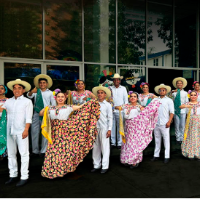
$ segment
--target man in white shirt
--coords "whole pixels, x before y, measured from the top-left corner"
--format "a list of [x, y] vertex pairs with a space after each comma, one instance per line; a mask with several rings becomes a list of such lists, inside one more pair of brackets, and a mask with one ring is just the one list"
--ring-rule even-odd
[[[122, 78], [123, 80], [123, 77], [116, 73], [117, 74], [114, 74], [113, 80], [114, 86], [111, 86], [110, 89], [112, 91], [112, 95], [114, 103], [114, 107], [119, 106], [121, 106], [128, 103], [128, 96], [127, 91], [125, 87], [120, 85], [121, 81]], [[119, 110], [117, 110], [115, 109], [113, 113], [113, 124], [111, 134], [111, 144], [112, 146], [116, 146], [116, 143], [119, 150], [120, 148], [121, 150], [122, 138], [119, 132]], [[123, 111], [121, 111], [122, 113], [122, 119], [123, 117]], [[116, 127], [117, 125], [117, 134], [116, 134]], [[116, 137], [116, 136], [117, 135], [117, 138]]]
[[[46, 151], [47, 146], [48, 142], [44, 136], [42, 135], [41, 151], [40, 149], [39, 151], [39, 141], [41, 128], [41, 124], [42, 120], [39, 115], [39, 112], [45, 107], [51, 105], [56, 106], [56, 102], [54, 98], [53, 93], [52, 91], [47, 88], [50, 88], [52, 86], [53, 82], [51, 78], [47, 75], [43, 74], [40, 74], [34, 78], [34, 82], [35, 88], [29, 92], [27, 93], [27, 97], [31, 99], [34, 98], [35, 103], [34, 104], [34, 111], [31, 128], [32, 148], [32, 155], [35, 156], [40, 154], [41, 157], [43, 157]], [[40, 109], [39, 107], [36, 103], [40, 101], [40, 102], [43, 101], [43, 105]], [[41, 99], [39, 99], [39, 96], [41, 96]]]
[[16, 186], [22, 186], [26, 184], [29, 177], [28, 173], [29, 173], [28, 167], [29, 169], [29, 141], [28, 137], [30, 124], [32, 123], [33, 106], [31, 101], [23, 96], [23, 93], [28, 91], [31, 87], [29, 83], [26, 82], [19, 79], [14, 80], [16, 81], [11, 81], [7, 83], [8, 88], [13, 91], [14, 97], [8, 99], [2, 107], [0, 105], [0, 112], [2, 112], [5, 108], [7, 112], [7, 139], [8, 161], [8, 166], [9, 170], [10, 178], [5, 184], [10, 184], [14, 182], [18, 179], [18, 175], [17, 152], [18, 147], [21, 158], [21, 178], [19, 182], [18, 182]]
[[155, 161], [159, 159], [160, 155], [161, 145], [161, 140], [163, 136], [164, 145], [165, 149], [165, 158], [164, 163], [168, 163], [170, 158], [170, 127], [174, 114], [174, 105], [172, 99], [171, 99], [165, 95], [171, 91], [171, 87], [163, 84], [159, 84], [161, 85], [155, 87], [155, 91], [158, 95], [159, 93], [161, 97], [155, 98], [160, 101], [161, 104], [158, 110], [158, 120], [156, 126], [154, 130], [155, 144], [154, 156], [152, 160], [153, 161]]
[[181, 144], [183, 140], [185, 126], [186, 118], [186, 109], [181, 109], [179, 108], [181, 105], [186, 103], [189, 102], [188, 95], [186, 91], [184, 91], [184, 89], [187, 85], [187, 81], [185, 78], [179, 77], [177, 78], [175, 78], [172, 83], [173, 85], [173, 86], [177, 89], [172, 91], [172, 95], [174, 102], [175, 112], [174, 116], [175, 130], [176, 140], [178, 144]]
[[[105, 99], [110, 97], [111, 93], [109, 89], [105, 87], [101, 86], [97, 87], [94, 87], [92, 90], [93, 94], [98, 97], [99, 105], [100, 103], [100, 110], [101, 112], [100, 117], [97, 123], [97, 128], [98, 134], [93, 148], [92, 155], [94, 168], [90, 172], [95, 172], [99, 170], [101, 167], [101, 174], [106, 173], [109, 167], [110, 148], [110, 144], [109, 137], [111, 136], [112, 122], [113, 118], [112, 115], [112, 108], [111, 104], [106, 101]], [[101, 158], [101, 152], [103, 156], [102, 160]]]

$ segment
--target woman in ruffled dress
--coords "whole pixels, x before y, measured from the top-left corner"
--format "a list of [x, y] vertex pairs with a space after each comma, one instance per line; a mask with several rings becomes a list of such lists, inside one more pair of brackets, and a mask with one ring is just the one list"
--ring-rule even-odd
[[[4, 84], [0, 84], [0, 106], [3, 106], [8, 98], [6, 98], [5, 94], [7, 94], [7, 88]], [[7, 152], [4, 147], [2, 150], [0, 148], [0, 161], [2, 161], [6, 156], [7, 158]], [[1, 121], [2, 114], [0, 111], [0, 119]]]
[[[194, 90], [195, 91], [188, 91], [188, 92], [190, 95], [190, 102], [185, 103], [180, 106], [181, 109], [186, 108], [187, 108], [187, 112], [188, 114], [186, 122], [184, 135], [184, 139], [181, 146], [183, 156], [189, 158], [190, 160], [197, 159], [200, 161], [200, 102], [197, 101], [198, 97], [198, 92]], [[190, 109], [191, 109], [190, 113], [188, 113]]]
[[[59, 177], [63, 177], [67, 173], [75, 171], [77, 166], [83, 161], [83, 159], [89, 152], [92, 148], [96, 138], [97, 133], [96, 124], [99, 118], [100, 114], [100, 107], [98, 102], [94, 100], [89, 101], [81, 106], [69, 106], [65, 104], [66, 98], [65, 94], [59, 91], [56, 95], [57, 106], [53, 106], [47, 107], [40, 112], [40, 116], [44, 115], [42, 126], [42, 133], [49, 141], [46, 153], [45, 152], [44, 166], [43, 164], [41, 175], [44, 177], [51, 179]], [[76, 109], [76, 113], [69, 117], [70, 113]]]
[[145, 82], [142, 82], [140, 86], [140, 87], [143, 92], [144, 93], [139, 94], [139, 102], [141, 106], [145, 107], [150, 103], [152, 99], [156, 97], [153, 93], [149, 93], [149, 84]]
[[138, 93], [130, 91], [129, 93], [130, 97], [129, 99], [130, 103], [131, 104], [126, 104], [124, 105], [120, 108], [120, 106], [115, 107], [116, 109], [124, 109], [125, 116], [125, 143], [122, 144], [120, 159], [121, 157], [121, 163], [127, 165], [125, 166], [130, 166], [131, 169], [137, 167], [138, 167], [139, 163], [142, 162], [143, 156], [143, 151], [148, 145], [152, 140], [152, 132], [155, 127], [158, 117], [158, 109], [160, 105], [159, 101], [155, 99], [145, 108], [138, 104], [137, 105], [138, 97]]
[[198, 81], [195, 81], [193, 84], [193, 86], [194, 90], [198, 93], [198, 97], [197, 101], [200, 102], [200, 85]]
[[69, 91], [68, 94], [69, 101], [68, 99], [68, 104], [79, 105], [83, 104], [87, 101], [91, 99], [95, 99], [96, 98], [94, 94], [90, 91], [89, 90], [85, 90], [85, 82], [82, 80], [78, 80], [75, 82], [75, 86], [77, 90], [75, 91]]

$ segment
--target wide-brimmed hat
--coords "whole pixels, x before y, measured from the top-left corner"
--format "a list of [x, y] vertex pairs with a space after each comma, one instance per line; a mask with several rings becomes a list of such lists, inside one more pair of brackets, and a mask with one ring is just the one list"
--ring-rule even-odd
[[109, 98], [111, 96], [111, 92], [109, 88], [108, 90], [108, 88], [101, 85], [101, 84], [98, 86], [93, 88], [92, 91], [95, 96], [97, 96], [97, 92], [100, 90], [103, 90], [106, 94], [106, 98]]
[[175, 78], [172, 82], [173, 86], [176, 88], [178, 87], [176, 85], [177, 81], [182, 81], [183, 85], [183, 89], [184, 88], [187, 86], [187, 80], [185, 78], [181, 77], [179, 77]]
[[39, 88], [39, 81], [38, 83], [39, 79], [41, 79], [42, 78], [47, 80], [48, 84], [47, 88], [49, 88], [53, 85], [53, 81], [52, 81], [51, 77], [45, 74], [39, 74], [41, 75], [37, 75], [34, 79], [34, 81], [33, 81], [35, 86], [37, 87], [35, 88]]
[[159, 84], [161, 85], [156, 86], [154, 89], [157, 94], [159, 94], [159, 89], [164, 88], [168, 91], [167, 92], [168, 94], [171, 90], [171, 87], [164, 84]]
[[23, 85], [25, 87], [25, 91], [27, 92], [31, 89], [31, 85], [27, 82], [20, 79], [17, 79], [13, 81], [9, 81], [7, 84], [7, 87], [11, 90], [13, 91], [13, 86], [17, 84]]
[[117, 79], [115, 78], [123, 79], [123, 76], [121, 76], [117, 73], [115, 73], [113, 77], [110, 78], [113, 79]]

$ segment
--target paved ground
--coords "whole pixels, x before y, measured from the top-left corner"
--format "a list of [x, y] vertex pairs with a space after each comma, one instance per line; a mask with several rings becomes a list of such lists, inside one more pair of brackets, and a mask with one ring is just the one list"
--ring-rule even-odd
[[30, 197], [34, 198], [39, 197], [47, 197], [45, 198], [54, 197], [62, 197], [66, 198], [73, 197], [79, 198], [82, 197], [86, 198], [93, 197], [113, 197], [117, 198], [128, 197], [132, 198], [147, 197], [168, 197], [166, 198], [177, 197], [200, 197], [200, 161], [191, 161], [181, 156], [180, 147], [173, 145], [171, 156], [171, 161], [167, 164], [163, 164], [163, 152], [161, 155], [161, 159], [156, 162], [151, 162], [153, 151], [153, 142], [144, 152], [144, 159], [137, 169], [131, 169], [120, 164], [119, 159], [119, 155], [120, 151], [117, 149], [112, 150], [111, 154], [110, 169], [107, 174], [93, 173], [89, 173], [92, 166], [91, 151], [90, 153], [79, 166], [75, 173], [70, 173], [63, 178], [59, 178], [52, 180], [47, 179], [40, 176], [41, 167], [43, 162], [43, 158], [35, 158], [31, 159], [30, 168], [30, 183], [23, 187], [17, 188], [15, 184], [8, 186], [4, 185], [4, 183], [8, 178], [7, 162], [0, 163], [0, 197], [8, 198], [9, 197], [16, 198], [21, 197]]

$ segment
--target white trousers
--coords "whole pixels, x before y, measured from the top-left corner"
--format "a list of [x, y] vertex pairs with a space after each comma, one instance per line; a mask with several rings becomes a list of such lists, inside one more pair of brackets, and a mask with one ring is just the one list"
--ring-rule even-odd
[[41, 121], [39, 119], [39, 113], [35, 112], [34, 112], [32, 121], [31, 130], [32, 147], [32, 152], [36, 154], [39, 154], [41, 151], [41, 153], [45, 153], [46, 151], [47, 146], [48, 142], [46, 138], [42, 135], [41, 150], [40, 152], [39, 147], [39, 141], [41, 130]]
[[164, 145], [165, 149], [165, 158], [170, 158], [170, 128], [166, 128], [166, 125], [160, 126], [157, 125], [154, 130], [155, 142], [154, 158], [155, 157], [160, 157], [161, 144], [161, 140], [163, 136]]
[[[119, 113], [114, 112], [113, 115], [113, 124], [111, 134], [111, 145], [112, 145], [116, 146], [116, 134], [117, 136], [117, 146], [120, 146], [122, 145], [122, 138], [120, 134], [119, 133]], [[122, 118], [124, 121], [123, 112], [122, 114]], [[117, 127], [117, 135], [116, 132], [116, 125]]]
[[18, 147], [21, 158], [21, 179], [24, 180], [28, 179], [29, 177], [28, 172], [29, 174], [29, 169], [28, 171], [29, 165], [29, 141], [28, 137], [24, 139], [22, 139], [22, 135], [15, 135], [15, 136], [7, 134], [7, 145], [8, 159], [8, 163], [9, 173], [11, 178], [16, 177], [18, 177], [18, 173], [17, 154], [17, 149]]
[[176, 140], [179, 141], [183, 141], [184, 136], [184, 132], [186, 120], [186, 114], [180, 114], [180, 119], [175, 113], [174, 118], [175, 126], [175, 130]]
[[[98, 130], [98, 134], [95, 142], [94, 145], [92, 153], [93, 163], [95, 169], [99, 169], [102, 165], [102, 169], [108, 169], [109, 167], [110, 148], [110, 143], [109, 138], [106, 138], [107, 130], [103, 129], [96, 129]], [[102, 154], [102, 159], [101, 156], [101, 152]]]

